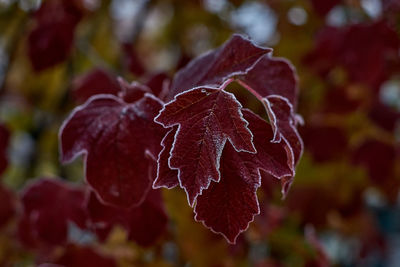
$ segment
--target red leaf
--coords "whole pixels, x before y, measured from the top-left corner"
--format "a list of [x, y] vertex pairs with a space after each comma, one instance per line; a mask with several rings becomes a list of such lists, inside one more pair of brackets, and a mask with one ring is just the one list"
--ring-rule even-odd
[[[259, 209], [256, 191], [260, 185], [259, 176], [259, 171], [255, 168], [253, 169], [243, 163], [230, 144], [227, 144], [222, 155], [220, 170], [221, 174], [221, 180], [217, 183], [211, 183], [210, 187], [204, 191], [201, 195], [197, 197], [197, 203], [195, 209], [195, 220], [204, 222], [205, 226], [217, 233], [221, 233], [230, 243], [235, 243], [236, 238], [239, 234], [247, 229], [249, 224], [253, 219], [255, 215], [259, 214]], [[243, 173], [242, 177], [239, 173]]]
[[233, 35], [224, 45], [208, 53], [204, 54], [193, 60], [176, 74], [172, 83], [170, 93], [167, 99], [171, 99], [177, 94], [196, 87], [208, 85], [219, 86], [229, 78], [238, 75], [247, 73], [258, 60], [264, 55], [272, 51], [271, 49], [258, 47], [251, 41], [239, 35]]
[[289, 158], [293, 172], [295, 172], [295, 167], [299, 160], [303, 151], [303, 143], [296, 126], [297, 122], [291, 103], [289, 103], [287, 99], [279, 96], [271, 96], [264, 99], [264, 102], [271, 121], [271, 125], [274, 132], [274, 136], [271, 142], [281, 142], [282, 139], [286, 145], [286, 149], [288, 152]]
[[256, 154], [245, 152], [239, 152], [234, 149], [230, 143], [226, 145], [222, 154], [220, 167], [221, 179], [218, 183], [214, 182], [197, 197], [197, 203], [195, 209], [196, 214], [195, 219], [202, 222], [209, 228], [215, 232], [220, 233], [231, 243], [235, 243], [236, 238], [241, 232], [245, 231], [255, 215], [259, 213], [259, 207], [256, 192], [261, 183], [261, 175], [260, 170], [267, 172], [279, 178], [292, 175], [292, 172], [287, 163], [287, 155], [282, 145], [268, 142], [268, 138], [271, 139], [273, 135], [270, 125], [249, 110], [242, 110], [245, 117], [249, 122], [249, 127], [254, 134], [254, 143], [257, 150]]
[[117, 265], [114, 259], [100, 254], [93, 249], [88, 247], [80, 247], [72, 245], [68, 245], [65, 252], [60, 258], [55, 261], [55, 265], [56, 264], [66, 267], [86, 267], [90, 266], [103, 267], [116, 267]]
[[34, 247], [42, 244], [50, 246], [64, 244], [67, 240], [68, 226], [68, 222], [73, 222], [82, 229], [86, 227], [86, 212], [84, 208], [84, 201], [85, 195], [83, 190], [74, 187], [55, 179], [39, 179], [25, 188], [22, 194], [23, 215], [19, 223], [19, 236], [22, 243], [29, 247]]
[[160, 113], [154, 120], [165, 127], [169, 127], [179, 125], [170, 155], [169, 164], [172, 168], [179, 169], [179, 180], [181, 185], [185, 190], [187, 194], [189, 203], [192, 206], [197, 196], [204, 188], [208, 188], [210, 182], [213, 180], [218, 182], [220, 177], [219, 170], [219, 161], [224, 145], [228, 139], [238, 151], [243, 151], [256, 152], [252, 142], [252, 135], [247, 126], [248, 123], [243, 119], [241, 111], [241, 105], [236, 99], [233, 94], [228, 93], [223, 90], [229, 81], [219, 88], [205, 87], [192, 89], [176, 96], [174, 100], [164, 106]]
[[7, 128], [1, 124], [0, 125], [0, 175], [4, 172], [8, 165], [7, 153], [7, 149], [10, 137], [10, 134]]
[[113, 75], [102, 69], [96, 68], [85, 74], [76, 78], [73, 82], [73, 91], [72, 91], [74, 99], [79, 103], [83, 103], [93, 95], [102, 94], [111, 94], [117, 96], [121, 89], [121, 88], [116, 79]]
[[143, 98], [133, 103], [129, 104], [116, 97], [109, 95], [98, 95], [91, 98], [83, 105], [76, 108], [64, 123], [60, 131], [61, 156], [63, 162], [70, 162], [81, 154], [85, 154], [86, 180], [103, 201], [117, 206], [128, 207], [140, 204], [144, 199], [153, 179], [149, 177], [153, 167], [149, 162], [155, 160], [161, 148], [160, 143], [166, 131], [152, 120], [162, 107], [162, 103], [152, 95], [146, 94]]
[[101, 239], [105, 239], [112, 227], [117, 224], [122, 226], [129, 232], [129, 239], [133, 240], [143, 246], [149, 246], [155, 243], [160, 236], [165, 232], [167, 224], [167, 219], [161, 195], [161, 191], [157, 190], [150, 190], [145, 200], [140, 206], [127, 209], [123, 209], [103, 204], [100, 202], [94, 193], [91, 194], [87, 205], [90, 219], [93, 225], [94, 230], [99, 234]]
[[177, 130], [177, 127], [174, 127], [167, 133], [161, 143], [163, 148], [159, 154], [158, 161], [157, 176], [153, 184], [153, 188], [157, 188], [164, 187], [169, 189], [173, 188], [179, 184], [178, 175], [178, 170], [173, 169], [169, 166], [169, 162], [170, 152], [172, 148]]
[[252, 93], [260, 100], [272, 95], [278, 95], [285, 98], [296, 108], [298, 92], [297, 78], [294, 67], [287, 60], [279, 58], [272, 58], [267, 55], [261, 58], [248, 73], [239, 77], [237, 81]]

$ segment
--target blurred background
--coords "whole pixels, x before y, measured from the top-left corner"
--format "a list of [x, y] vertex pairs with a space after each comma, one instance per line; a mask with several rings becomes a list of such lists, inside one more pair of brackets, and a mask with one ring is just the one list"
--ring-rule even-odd
[[[180, 190], [163, 191], [169, 221], [166, 231], [150, 246], [143, 247], [127, 239], [124, 229], [114, 227], [107, 239], [101, 242], [89, 234], [70, 227], [67, 245], [57, 247], [57, 255], [68, 255], [72, 244], [77, 251], [82, 245], [112, 260], [120, 266], [395, 266], [400, 265], [400, 0], [260, 0], [256, 1], [220, 0], [0, 0], [0, 171], [2, 182], [0, 197], [0, 262], [2, 266], [32, 266], [41, 262], [42, 249], [24, 243], [16, 232], [21, 205], [17, 199], [27, 182], [42, 177], [58, 177], [79, 184], [83, 183], [83, 169], [81, 159], [65, 166], [59, 163], [58, 129], [71, 110], [97, 92], [113, 92], [117, 76], [146, 83], [162, 83], [195, 57], [222, 44], [234, 33], [246, 34], [259, 45], [272, 47], [274, 56], [288, 58], [297, 68], [300, 90], [297, 111], [306, 123], [298, 127], [305, 144], [305, 152], [299, 164], [295, 180], [286, 199], [282, 200], [279, 185], [264, 183], [259, 191], [261, 213], [234, 245], [229, 245], [219, 236], [212, 233], [193, 219], [193, 214]], [[249, 99], [245, 106], [258, 106]], [[96, 266], [91, 262], [81, 266]]]

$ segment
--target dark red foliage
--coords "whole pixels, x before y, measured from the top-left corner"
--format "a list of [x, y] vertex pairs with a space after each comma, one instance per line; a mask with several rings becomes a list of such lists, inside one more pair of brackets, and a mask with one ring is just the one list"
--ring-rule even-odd
[[7, 128], [1, 124], [0, 125], [0, 175], [4, 172], [8, 165], [8, 163], [7, 150], [10, 137], [10, 134]]
[[18, 227], [19, 240], [26, 246], [32, 248], [39, 246], [52, 246], [64, 244], [67, 240], [68, 230], [69, 223], [73, 223], [83, 229], [86, 227], [86, 212], [84, 206], [85, 194], [82, 189], [73, 187], [70, 185], [57, 179], [45, 179], [35, 181], [26, 187], [22, 193], [21, 198], [23, 209], [23, 213], [20, 219]]
[[200, 56], [193, 60], [177, 73], [173, 79], [170, 91], [167, 99], [171, 99], [177, 94], [196, 87], [203, 86], [215, 86], [220, 85], [225, 82], [228, 78], [238, 75], [244, 74], [264, 55], [272, 51], [271, 49], [258, 47], [252, 42], [239, 35], [233, 35], [223, 46], [210, 52]]
[[[259, 168], [281, 179], [282, 191], [285, 195], [291, 183], [295, 168], [303, 149], [302, 141], [296, 129], [298, 118], [294, 112], [298, 90], [294, 69], [286, 60], [272, 58], [258, 54], [258, 61], [253, 61], [251, 66], [244, 69], [242, 64], [237, 73], [228, 73], [219, 65], [217, 75], [209, 77], [215, 58], [225, 57], [226, 50], [235, 49], [235, 42], [243, 43], [253, 49], [258, 48], [245, 40], [235, 36], [222, 47], [194, 60], [178, 73], [173, 82], [179, 91], [174, 100], [166, 105], [155, 120], [166, 127], [178, 126], [178, 129], [171, 129], [161, 142], [163, 147], [158, 160], [158, 174], [153, 186], [171, 188], [179, 184], [186, 192], [191, 205], [197, 200], [195, 210], [197, 219], [216, 232], [223, 234], [229, 242], [234, 243], [238, 234], [246, 229], [249, 223], [259, 211], [256, 190], [260, 185]], [[238, 82], [254, 95], [264, 104], [272, 125], [270, 125], [247, 110], [244, 110], [232, 94], [226, 93], [223, 89], [232, 81], [226, 78], [236, 75]], [[189, 90], [185, 87], [200, 85], [207, 82], [211, 84], [223, 84], [219, 87], [201, 86]], [[188, 76], [193, 70], [199, 70], [200, 75]], [[247, 118], [249, 118], [251, 129], [247, 128]], [[252, 148], [254, 143], [257, 151]], [[230, 65], [227, 70], [232, 71]]]
[[179, 169], [178, 177], [181, 185], [185, 190], [187, 194], [189, 203], [192, 206], [197, 196], [204, 189], [208, 187], [211, 180], [218, 182], [220, 178], [218, 167], [221, 154], [227, 140], [231, 142], [238, 151], [244, 151], [255, 152], [254, 146], [252, 142], [252, 135], [247, 126], [248, 123], [243, 119], [240, 104], [233, 95], [224, 91], [226, 84], [219, 88], [214, 88], [208, 87], [193, 89], [184, 93], [177, 95], [176, 98], [165, 106], [155, 120], [165, 127], [179, 125], [170, 154], [169, 164], [173, 168]]
[[[287, 61], [266, 56], [272, 49], [258, 47], [249, 40], [236, 34], [221, 47], [193, 60], [177, 73], [169, 87], [169, 77], [162, 73], [149, 77], [144, 85], [134, 82], [130, 84], [119, 78], [119, 88], [111, 95], [99, 95], [91, 97], [85, 104], [75, 109], [60, 130], [61, 153], [63, 162], [69, 162], [81, 154], [85, 154], [86, 180], [93, 190], [88, 206], [95, 231], [102, 239], [106, 238], [114, 224], [121, 224], [129, 233], [129, 237], [142, 245], [151, 245], [165, 229], [166, 217], [160, 201], [151, 202], [151, 194], [146, 198], [151, 182], [154, 188], [163, 187], [171, 188], [179, 185], [186, 191], [190, 207], [196, 203], [196, 218], [214, 231], [223, 234], [229, 242], [233, 243], [240, 232], [244, 231], [259, 211], [256, 191], [260, 184], [260, 170], [280, 179], [283, 193], [287, 192], [304, 146], [297, 131], [297, 124], [300, 119], [294, 112], [298, 90], [294, 68]], [[265, 106], [271, 125], [242, 106], [233, 94], [224, 90], [233, 80], [233, 76]], [[171, 101], [165, 105], [151, 93]], [[157, 175], [153, 166], [158, 155]], [[89, 84], [88, 95], [93, 95]]]
[[129, 239], [134, 241], [142, 246], [149, 246], [154, 244], [166, 230], [167, 223], [168, 219], [164, 207], [160, 190], [150, 190], [145, 199], [140, 206], [128, 209], [123, 209], [102, 204], [93, 192], [91, 194], [87, 206], [87, 208], [91, 224], [91, 227], [99, 236], [103, 240], [107, 237], [110, 230], [117, 224], [122, 226], [127, 230]]
[[0, 185], [0, 204], [1, 202], [0, 209], [0, 228], [4, 227], [9, 221], [12, 217], [13, 218], [16, 212], [16, 198], [13, 192], [9, 190], [5, 187], [2, 185]]
[[[224, 94], [218, 92], [209, 94], [204, 90], [212, 84], [221, 84], [231, 76], [238, 76], [240, 83], [260, 100], [264, 102], [270, 119], [273, 123], [274, 135], [273, 142], [281, 142], [286, 146], [293, 171], [302, 152], [302, 143], [296, 129], [297, 121], [293, 110], [298, 89], [293, 67], [283, 59], [273, 59], [265, 55], [270, 50], [260, 48], [242, 37], [235, 35], [220, 48], [199, 57], [191, 62], [174, 77], [170, 95], [177, 95], [176, 99], [167, 105], [156, 120], [166, 127], [179, 124], [179, 120], [188, 120], [187, 124], [191, 131], [199, 133], [192, 125], [200, 119], [197, 115], [200, 111], [192, 108], [198, 106], [206, 101], [210, 106], [214, 101], [208, 101]], [[169, 160], [169, 167], [180, 171], [179, 176], [180, 182], [188, 194], [190, 204], [192, 204], [197, 195], [203, 188], [207, 188], [210, 180], [219, 181], [218, 169], [218, 152], [221, 153], [223, 146], [213, 146], [212, 150], [215, 155], [205, 161], [205, 154], [199, 157], [202, 151], [183, 143], [188, 133], [182, 134], [179, 128], [175, 138], [180, 142], [174, 141]], [[214, 137], [213, 142], [218, 139], [223, 145], [230, 134], [222, 132], [226, 128], [223, 124], [217, 135], [210, 126], [221, 122], [226, 123], [222, 115], [217, 114], [215, 122], [208, 119], [213, 117], [215, 113], [212, 108], [200, 109], [209, 112], [211, 116], [207, 116], [201, 120], [206, 120], [202, 127], [210, 122], [211, 124], [204, 129]], [[194, 184], [188, 170], [192, 171], [193, 166], [201, 166], [199, 170], [203, 172], [201, 176], [207, 179], [194, 179], [198, 184]], [[175, 148], [176, 144], [192, 152], [192, 156], [184, 158], [176, 155], [182, 155], [183, 149]], [[202, 133], [197, 141], [193, 139], [192, 144], [203, 145]], [[164, 118], [170, 114], [176, 116], [177, 112], [183, 114], [173, 120]], [[158, 167], [173, 176], [165, 163]], [[251, 151], [250, 146], [245, 147], [235, 149]], [[174, 103], [179, 111], [169, 108]], [[214, 105], [215, 109], [222, 107], [223, 103]], [[176, 184], [167, 182], [164, 186], [169, 187]], [[185, 106], [189, 107], [194, 111], [187, 112]], [[227, 85], [228, 81], [220, 88], [214, 87], [220, 90]], [[188, 159], [194, 161], [192, 165], [188, 164]], [[243, 54], [240, 50], [245, 48], [247, 52]], [[206, 88], [201, 88], [203, 84], [209, 84]], [[192, 105], [196, 98], [201, 100]], [[238, 62], [229, 65], [229, 61]], [[155, 186], [160, 186], [157, 180]], [[222, 108], [219, 113], [224, 114]], [[216, 95], [211, 98], [207, 95]], [[180, 157], [180, 161], [176, 158]]]
[[101, 255], [100, 253], [89, 247], [80, 247], [73, 245], [68, 245], [65, 251], [62, 256], [57, 259], [54, 263], [59, 266], [68, 267], [87, 267], [91, 266], [102, 267], [117, 267], [117, 263], [114, 259], [104, 255]]
[[308, 124], [301, 128], [301, 135], [304, 141], [305, 145], [305, 149], [312, 154], [313, 158], [316, 162], [323, 162], [333, 160], [342, 157], [347, 154], [347, 136], [341, 128], [330, 126], [324, 126]]
[[67, 59], [71, 51], [73, 44], [75, 27], [83, 15], [82, 9], [76, 5], [77, 1], [57, 0], [50, 0], [42, 4], [39, 10], [35, 13], [36, 25], [30, 33], [28, 37], [28, 55], [35, 71], [41, 71], [60, 63]]
[[109, 94], [116, 95], [120, 92], [121, 88], [117, 81], [116, 77], [115, 77], [107, 71], [103, 69], [98, 68], [92, 70], [89, 72], [76, 78], [72, 84], [72, 94], [75, 101], [79, 103], [83, 103], [93, 95], [102, 94]]
[[396, 33], [384, 20], [371, 23], [365, 23], [355, 24], [340, 28], [326, 27], [317, 35], [315, 48], [306, 57], [304, 62], [324, 77], [335, 67], [340, 67], [346, 70], [350, 81], [363, 83], [368, 85], [377, 90], [383, 81], [387, 79], [392, 71], [391, 66], [393, 62], [398, 62], [399, 58], [398, 51], [400, 46], [400, 42]]
[[257, 150], [256, 154], [245, 152], [237, 152], [229, 142], [225, 147], [221, 157], [220, 170], [221, 181], [217, 182], [212, 182], [209, 188], [205, 190], [197, 199], [197, 203], [195, 209], [196, 214], [195, 219], [202, 222], [215, 232], [222, 233], [229, 242], [235, 243], [236, 238], [241, 232], [245, 231], [255, 215], [259, 213], [259, 207], [256, 192], [261, 183], [261, 171], [267, 172], [278, 178], [293, 175], [288, 162], [286, 152], [281, 144], [271, 143], [266, 140], [272, 139], [273, 133], [270, 125], [249, 110], [243, 110], [244, 116], [249, 123], [249, 127], [254, 135], [254, 143]]
[[85, 154], [86, 179], [89, 184], [105, 202], [118, 206], [125, 207], [138, 206], [144, 200], [153, 180], [153, 166], [151, 162], [155, 160], [161, 148], [160, 143], [166, 132], [161, 126], [152, 121], [162, 107], [162, 103], [151, 94], [146, 94], [143, 98], [133, 103], [126, 103], [121, 99], [111, 95], [101, 95], [90, 98], [84, 105], [76, 108], [64, 123], [60, 131], [61, 156], [62, 162], [70, 162], [81, 154]]

